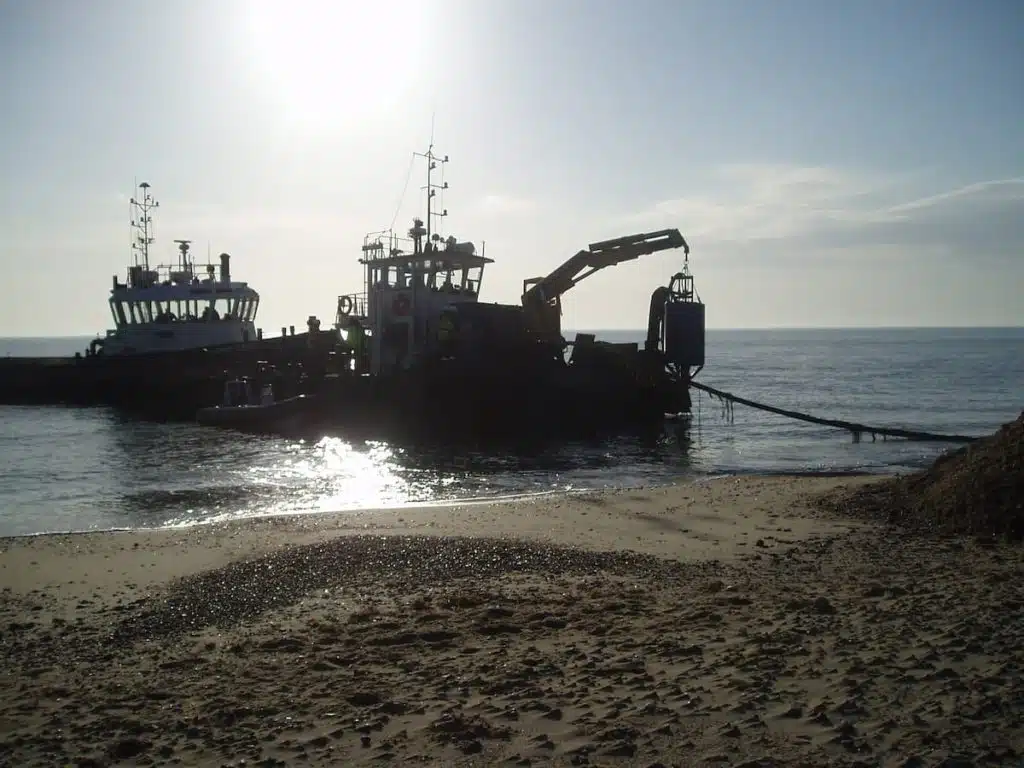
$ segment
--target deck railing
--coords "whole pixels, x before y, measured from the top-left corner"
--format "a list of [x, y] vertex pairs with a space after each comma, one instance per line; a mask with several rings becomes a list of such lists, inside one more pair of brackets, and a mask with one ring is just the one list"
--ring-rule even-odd
[[353, 293], [339, 296], [338, 300], [336, 318], [336, 325], [340, 327], [345, 322], [345, 318], [350, 317], [365, 318], [368, 316], [367, 303], [367, 297], [366, 293]]

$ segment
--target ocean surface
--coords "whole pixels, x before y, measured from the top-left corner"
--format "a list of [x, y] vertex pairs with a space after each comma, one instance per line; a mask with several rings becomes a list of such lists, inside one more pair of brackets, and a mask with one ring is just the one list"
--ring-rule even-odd
[[[341, 511], [463, 499], [658, 484], [733, 473], [905, 471], [924, 466], [952, 445], [891, 440], [854, 442], [850, 435], [736, 405], [731, 414], [704, 394], [694, 393], [695, 419], [686, 431], [673, 427], [642, 437], [545, 449], [529, 455], [415, 454], [384, 443], [351, 443], [338, 439], [304, 442], [245, 436], [193, 426], [135, 423], [110, 410], [57, 407], [0, 407], [0, 535], [173, 526], [277, 514]], [[986, 435], [1024, 411], [1024, 329], [779, 330], [708, 331], [706, 367], [699, 380], [749, 399], [824, 417], [943, 433]], [[67, 339], [0, 339], [0, 355], [67, 355], [84, 348], [90, 337]], [[599, 332], [599, 339], [640, 340], [642, 332]]]

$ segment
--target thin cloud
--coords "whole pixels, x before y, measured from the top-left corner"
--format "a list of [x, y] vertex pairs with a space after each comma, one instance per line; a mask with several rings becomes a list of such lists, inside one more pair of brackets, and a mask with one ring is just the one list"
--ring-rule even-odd
[[862, 195], [876, 192], [888, 185], [887, 180], [874, 175], [818, 166], [794, 166], [763, 164], [731, 164], [718, 169], [717, 176], [734, 186], [743, 189], [749, 199], [761, 202], [776, 202], [780, 197], [797, 198], [808, 203], [845, 200]]
[[775, 250], [793, 247], [802, 258], [821, 258], [856, 247], [893, 246], [910, 253], [915, 246], [934, 252], [960, 253], [973, 249], [985, 251], [985, 256], [1014, 254], [1024, 233], [1024, 178], [1017, 177], [984, 181], [909, 199], [904, 188], [909, 178], [817, 167], [736, 165], [720, 169], [716, 177], [725, 182], [716, 193], [666, 200], [626, 219], [633, 226], [680, 226], [694, 243], [709, 247], [723, 246], [736, 253], [750, 247]]
[[996, 180], [974, 183], [954, 190], [925, 197], [889, 208], [888, 213], [898, 215], [969, 199], [987, 202], [1024, 201], [1024, 176], [1001, 180]]

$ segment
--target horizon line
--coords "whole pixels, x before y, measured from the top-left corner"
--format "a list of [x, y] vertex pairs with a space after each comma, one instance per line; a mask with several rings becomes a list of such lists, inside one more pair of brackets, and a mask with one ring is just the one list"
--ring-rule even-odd
[[[810, 326], [794, 325], [747, 327], [707, 327], [705, 331], [747, 332], [754, 331], [832, 331], [897, 330], [1024, 330], [1024, 324], [1020, 325], [889, 325], [867, 326]], [[0, 339], [15, 340], [51, 340], [91, 338], [97, 334], [64, 334], [48, 336], [32, 335], [2, 335]], [[646, 333], [647, 328], [570, 328], [564, 329], [564, 333]]]
[[[790, 330], [969, 330], [1013, 330], [1024, 329], [1024, 324], [1018, 325], [917, 325], [829, 326], [795, 325], [731, 327], [710, 326], [706, 327], [705, 331], [767, 331]], [[582, 329], [564, 329], [573, 332], [647, 332], [644, 328], [632, 329], [628, 328]]]

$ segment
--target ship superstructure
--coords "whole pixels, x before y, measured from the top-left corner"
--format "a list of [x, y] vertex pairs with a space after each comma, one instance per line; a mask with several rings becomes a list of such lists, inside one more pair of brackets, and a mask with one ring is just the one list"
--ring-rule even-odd
[[230, 254], [220, 253], [219, 264], [196, 264], [191, 255], [191, 240], [177, 239], [178, 263], [152, 265], [150, 258], [155, 239], [152, 213], [159, 207], [147, 182], [141, 182], [131, 200], [132, 262], [123, 281], [114, 275], [109, 301], [114, 327], [90, 345], [90, 354], [117, 355], [149, 354], [237, 344], [257, 340], [255, 321], [260, 299], [259, 294], [245, 282], [232, 280]]
[[446, 209], [437, 205], [438, 193], [448, 189], [447, 182], [436, 183], [434, 174], [447, 164], [448, 156], [437, 156], [431, 144], [426, 153], [415, 153], [427, 163], [426, 193], [427, 207], [425, 219], [416, 217], [403, 238], [392, 229], [370, 233], [364, 237], [360, 262], [364, 269], [364, 292], [339, 296], [336, 326], [346, 334], [353, 347], [365, 351], [364, 368], [371, 374], [383, 374], [413, 366], [423, 353], [435, 347], [444, 310], [455, 305], [479, 302], [485, 266], [494, 261], [478, 251], [474, 243], [439, 234], [437, 223], [449, 214]]

